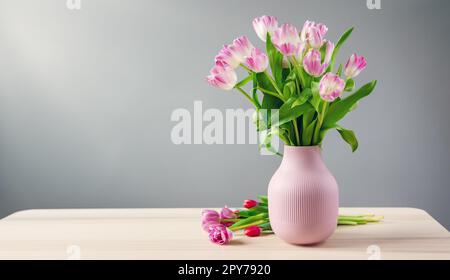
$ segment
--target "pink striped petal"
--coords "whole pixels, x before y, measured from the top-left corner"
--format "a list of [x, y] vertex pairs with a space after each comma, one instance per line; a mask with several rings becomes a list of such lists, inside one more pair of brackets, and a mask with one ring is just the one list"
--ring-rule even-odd
[[267, 55], [256, 48], [254, 48], [250, 56], [246, 58], [246, 64], [248, 68], [257, 73], [264, 72], [267, 68], [269, 64], [269, 63]]
[[325, 74], [322, 78], [319, 85], [319, 92], [322, 99], [326, 101], [331, 102], [342, 95], [343, 90], [344, 92], [345, 85], [345, 81], [335, 74], [330, 72], [330, 73]]
[[293, 26], [289, 24], [283, 24], [281, 27], [275, 30], [273, 35], [272, 42], [281, 53], [287, 56], [292, 56], [298, 53], [301, 42], [297, 29]]
[[345, 66], [345, 68], [344, 72], [347, 78], [353, 78], [357, 76], [366, 68], [367, 64], [365, 59], [363, 56], [359, 56], [355, 53], [356, 54], [351, 55]]
[[252, 23], [255, 31], [258, 36], [262, 41], [266, 42], [267, 33], [269, 33], [271, 37], [273, 36], [273, 32], [278, 28], [278, 22], [276, 18], [272, 16], [268, 16], [264, 15], [263, 16], [255, 18]]

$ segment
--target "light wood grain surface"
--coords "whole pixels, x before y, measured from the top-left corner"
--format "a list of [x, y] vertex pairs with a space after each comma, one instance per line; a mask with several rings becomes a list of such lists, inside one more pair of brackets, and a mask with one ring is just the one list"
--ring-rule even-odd
[[314, 246], [297, 246], [284, 243], [273, 234], [257, 238], [250, 238], [237, 234], [232, 243], [226, 246], [220, 246], [210, 243], [200, 226], [200, 217], [201, 209], [94, 209], [72, 210], [29, 210], [19, 212], [0, 220], [0, 259], [261, 259], [367, 259], [371, 258], [392, 259], [450, 259], [450, 235], [448, 231], [423, 210], [408, 208], [340, 208], [340, 214], [356, 214], [373, 213], [386, 216], [382, 223], [359, 226], [340, 226], [331, 238], [324, 243]]

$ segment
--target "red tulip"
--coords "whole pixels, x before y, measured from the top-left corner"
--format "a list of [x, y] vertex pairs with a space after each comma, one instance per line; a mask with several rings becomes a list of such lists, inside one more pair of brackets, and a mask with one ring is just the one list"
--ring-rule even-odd
[[252, 208], [258, 205], [258, 202], [254, 200], [245, 200], [243, 206], [248, 209]]
[[246, 236], [251, 237], [256, 237], [260, 236], [262, 231], [260, 227], [256, 226], [251, 226], [247, 228], [246, 228], [244, 232]]

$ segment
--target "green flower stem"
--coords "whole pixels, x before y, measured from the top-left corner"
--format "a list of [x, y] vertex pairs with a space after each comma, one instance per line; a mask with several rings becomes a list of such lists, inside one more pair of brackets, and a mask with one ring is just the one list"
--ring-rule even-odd
[[258, 89], [262, 92], [269, 95], [273, 96], [283, 101], [286, 101], [282, 98], [284, 97], [279, 96], [277, 93], [264, 89], [260, 87], [257, 87], [257, 89]]
[[368, 223], [371, 222], [378, 222], [382, 220], [383, 218], [383, 216], [378, 216], [371, 215], [367, 216], [339, 216], [339, 220], [349, 221], [360, 222]]
[[378, 216], [380, 217], [372, 217], [374, 218], [370, 217], [366, 218], [366, 221], [369, 222], [377, 222], [381, 221], [384, 217], [382, 216]]
[[237, 222], [241, 220], [242, 219], [220, 219], [220, 222]]
[[292, 59], [295, 71], [297, 72], [297, 75], [300, 80], [301, 85], [305, 88], [307, 87], [305, 78], [302, 73], [301, 70], [300, 64], [294, 56], [292, 56]]
[[294, 128], [294, 130], [297, 143], [296, 141], [296, 143], [299, 147], [301, 144], [299, 132], [297, 121], [295, 118], [293, 121], [292, 119], [292, 121]]
[[290, 139], [286, 137], [281, 134], [279, 134], [280, 139], [285, 143], [289, 143], [291, 146], [294, 145]]
[[240, 64], [241, 67], [250, 73], [253, 73], [253, 71], [249, 68], [243, 64]]
[[259, 213], [259, 214], [243, 219], [237, 222], [228, 228], [231, 230], [235, 230], [235, 228], [245, 228], [249, 226], [251, 224], [258, 221], [264, 221], [268, 220], [268, 214], [266, 213]]
[[360, 218], [369, 217], [366, 215], [354, 215], [356, 216], [350, 215], [339, 215], [339, 218], [345, 219], [348, 218]]
[[[261, 226], [265, 232], [270, 233], [270, 220], [268, 216], [268, 201], [267, 196], [259, 196], [259, 205], [250, 209], [242, 209], [238, 212], [242, 214], [241, 218], [233, 219], [222, 219], [221, 222], [232, 222], [235, 223], [228, 228], [232, 231], [238, 231], [247, 228], [251, 226]], [[379, 222], [385, 217], [381, 216], [377, 216], [373, 214], [364, 214], [360, 215], [339, 215], [337, 221], [337, 225], [344, 226], [350, 226], [363, 225], [368, 223], [372, 223]]]
[[251, 98], [249, 94], [245, 92], [242, 88], [238, 87], [234, 87], [243, 94], [257, 109], [258, 107], [258, 106], [255, 101]]
[[[267, 72], [268, 71], [264, 71], [264, 73], [267, 77], [271, 83], [273, 87], [274, 87], [278, 94], [280, 99], [285, 102], [286, 101], [281, 91], [278, 87], [273, 79]], [[296, 120], [293, 120], [292, 123], [293, 123], [296, 140], [296, 145], [301, 145], [300, 140], [299, 132], [298, 127]]]
[[[292, 58], [293, 62], [294, 63], [292, 63], [297, 74], [298, 79], [297, 79], [303, 87], [304, 89], [306, 86], [306, 82], [304, 77], [302, 74], [301, 70], [300, 65], [296, 58], [293, 56]], [[299, 131], [298, 126], [296, 120], [293, 120], [295, 135], [296, 135], [297, 143], [298, 145], [302, 145]], [[300, 94], [300, 89], [297, 83], [296, 81], [296, 83], [298, 94]]]
[[358, 223], [351, 221], [338, 221], [338, 225], [358, 225]]
[[244, 229], [251, 226], [255, 226], [267, 223], [268, 221], [268, 219], [265, 219], [257, 221], [251, 223], [239, 226], [234, 227], [232, 226], [228, 228], [232, 231], [236, 231]]
[[328, 106], [328, 102], [324, 101], [322, 101], [322, 107], [319, 113], [318, 121], [316, 124], [316, 125], [313, 138], [313, 144], [319, 144], [320, 136], [320, 130], [322, 126], [326, 113]]
[[359, 221], [364, 221], [367, 219], [364, 217], [340, 217], [339, 215], [338, 219], [343, 220]]
[[[260, 214], [263, 214], [268, 215], [268, 211], [267, 206], [263, 207], [258, 206], [250, 209], [242, 210], [238, 213], [241, 213], [245, 215], [245, 216], [239, 219], [233, 219], [225, 220], [223, 221], [236, 222], [243, 221], [249, 218], [256, 217], [258, 217], [265, 216]], [[338, 217], [338, 221], [342, 221], [363, 222], [378, 222], [382, 220], [384, 216], [376, 216], [372, 214], [368, 215], [339, 215]], [[255, 215], [250, 215], [253, 214]]]
[[265, 72], [264, 70], [264, 73], [267, 77], [269, 81], [270, 81], [272, 85], [280, 96], [281, 98], [282, 96], [283, 95], [281, 91], [278, 87], [273, 79], [266, 70]]

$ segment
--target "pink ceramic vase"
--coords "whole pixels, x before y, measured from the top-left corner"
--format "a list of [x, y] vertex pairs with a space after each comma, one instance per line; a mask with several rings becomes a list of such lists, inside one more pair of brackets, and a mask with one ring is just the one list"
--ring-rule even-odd
[[271, 225], [274, 232], [278, 237], [289, 243], [301, 245], [313, 244], [323, 242], [335, 231], [337, 224], [339, 199], [337, 182], [325, 165], [322, 158], [321, 150], [318, 146], [306, 147], [301, 147], [285, 146], [283, 159], [280, 166], [273, 176], [269, 184], [268, 192], [269, 208], [269, 216]]

